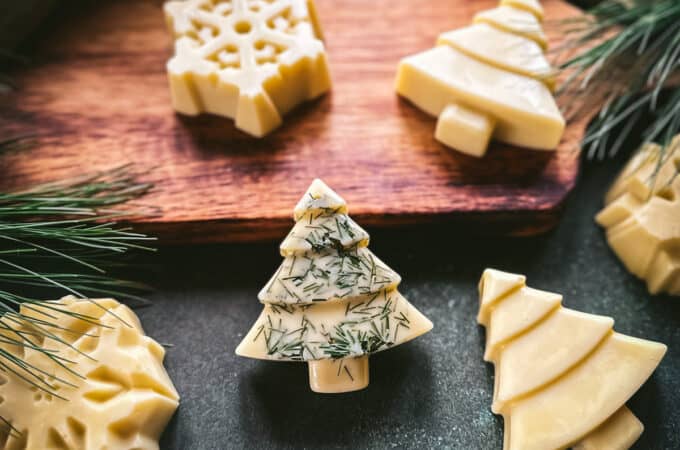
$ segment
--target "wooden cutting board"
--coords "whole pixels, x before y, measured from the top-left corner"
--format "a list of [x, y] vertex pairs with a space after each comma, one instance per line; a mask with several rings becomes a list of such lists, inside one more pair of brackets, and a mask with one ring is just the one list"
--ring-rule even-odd
[[[0, 156], [0, 189], [20, 188], [32, 183], [118, 166], [130, 162], [157, 188], [143, 202], [163, 209], [160, 216], [137, 220], [138, 229], [158, 234], [166, 242], [255, 241], [282, 237], [292, 225], [292, 208], [313, 178], [320, 177], [349, 201], [350, 212], [360, 224], [370, 227], [445, 221], [458, 229], [505, 234], [535, 233], [547, 230], [557, 222], [561, 203], [574, 185], [578, 170], [578, 146], [589, 117], [570, 123], [557, 152], [536, 152], [494, 143], [485, 159], [474, 159], [449, 150], [434, 140], [435, 120], [395, 95], [393, 86], [397, 65], [401, 57], [432, 47], [439, 32], [469, 24], [475, 12], [494, 6], [497, 1], [433, 0], [316, 0], [325, 33], [334, 83], [332, 94], [294, 110], [280, 129], [261, 141], [237, 131], [230, 120], [213, 116], [190, 118], [176, 115], [171, 108], [164, 68], [173, 44], [165, 28], [161, 1], [91, 2], [62, 11], [40, 38], [31, 65], [12, 74], [18, 85], [16, 91], [0, 96], [0, 136], [35, 132], [40, 136], [36, 148]], [[578, 10], [559, 0], [543, 1], [547, 19], [554, 21], [578, 14]]]

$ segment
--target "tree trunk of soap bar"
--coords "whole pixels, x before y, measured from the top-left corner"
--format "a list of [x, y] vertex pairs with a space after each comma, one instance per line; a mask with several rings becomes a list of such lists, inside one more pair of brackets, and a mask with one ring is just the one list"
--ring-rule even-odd
[[462, 105], [453, 103], [449, 105], [443, 110], [438, 119], [435, 134], [435, 138], [447, 146], [469, 155], [477, 157], [482, 157], [486, 153], [491, 136], [495, 125], [495, 121], [492, 116]]
[[369, 371], [368, 356], [340, 359], [329, 359], [308, 361], [309, 371], [310, 386], [313, 391], [319, 393], [342, 393], [355, 391], [363, 389], [367, 387], [369, 383]]
[[624, 405], [606, 421], [586, 436], [578, 443], [573, 446], [572, 450], [618, 450], [629, 449], [637, 441], [644, 430], [644, 426], [632, 412]]

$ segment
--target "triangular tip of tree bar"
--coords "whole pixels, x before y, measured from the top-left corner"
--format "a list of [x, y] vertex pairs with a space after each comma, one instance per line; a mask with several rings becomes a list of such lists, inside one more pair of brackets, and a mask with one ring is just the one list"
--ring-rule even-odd
[[294, 210], [294, 217], [297, 222], [308, 213], [313, 212], [329, 211], [335, 214], [347, 214], [347, 208], [345, 200], [338, 194], [325, 184], [322, 180], [317, 178], [311, 184], [303, 196], [298, 203]]

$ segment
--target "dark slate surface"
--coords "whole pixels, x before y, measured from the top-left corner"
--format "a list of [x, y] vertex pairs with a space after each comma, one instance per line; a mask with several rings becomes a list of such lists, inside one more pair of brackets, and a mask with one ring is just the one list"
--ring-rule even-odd
[[182, 404], [161, 442], [162, 449], [289, 448], [415, 448], [502, 449], [503, 420], [490, 412], [493, 381], [492, 367], [482, 361], [484, 332], [475, 322], [478, 298], [475, 284], [486, 266], [527, 274], [530, 286], [564, 293], [566, 307], [615, 317], [618, 332], [668, 343], [670, 349], [658, 370], [628, 405], [647, 427], [637, 449], [680, 449], [680, 299], [648, 296], [644, 285], [627, 273], [607, 247], [601, 230], [592, 222], [603, 193], [614, 175], [617, 162], [585, 170], [579, 185], [567, 204], [560, 228], [543, 237], [496, 239], [459, 234], [448, 227], [382, 232], [373, 231], [371, 249], [403, 276], [402, 293], [436, 324], [433, 331], [417, 340], [372, 357], [370, 388], [360, 392], [334, 396], [313, 394], [309, 389], [305, 364], [264, 362], [235, 357], [234, 349], [262, 309], [255, 295], [280, 262], [276, 243], [265, 245], [162, 249], [154, 260], [163, 269], [150, 279], [158, 287], [153, 306], [139, 311], [147, 332], [161, 342], [168, 343], [167, 367], [182, 397]]

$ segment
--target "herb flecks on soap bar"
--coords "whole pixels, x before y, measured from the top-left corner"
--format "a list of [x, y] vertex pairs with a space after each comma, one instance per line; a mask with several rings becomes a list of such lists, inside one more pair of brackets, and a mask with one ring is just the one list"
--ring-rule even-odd
[[308, 362], [310, 366], [310, 384], [316, 392], [344, 392], [364, 388], [368, 383], [368, 355], [401, 344], [430, 330], [433, 325], [396, 290], [401, 277], [381, 261], [368, 249], [369, 235], [349, 217], [346, 202], [320, 180], [315, 180], [300, 201], [294, 212], [295, 225], [280, 247], [283, 263], [258, 295], [264, 306], [261, 315], [236, 350], [237, 354], [253, 358]]

